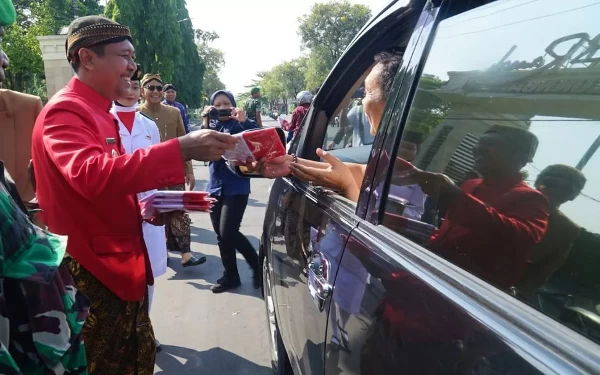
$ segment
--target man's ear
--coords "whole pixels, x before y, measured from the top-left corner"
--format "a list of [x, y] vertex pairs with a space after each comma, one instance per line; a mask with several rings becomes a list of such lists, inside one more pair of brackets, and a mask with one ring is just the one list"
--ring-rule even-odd
[[85, 48], [81, 48], [78, 52], [78, 57], [80, 62], [80, 66], [84, 67], [88, 70], [94, 70], [95, 61], [97, 57], [97, 56], [94, 52], [89, 49]]

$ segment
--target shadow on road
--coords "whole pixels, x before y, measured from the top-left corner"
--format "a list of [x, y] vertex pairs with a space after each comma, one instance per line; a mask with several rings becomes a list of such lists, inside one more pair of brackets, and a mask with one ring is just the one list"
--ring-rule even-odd
[[203, 264], [196, 266], [184, 268], [181, 264], [181, 260], [180, 257], [175, 255], [176, 253], [169, 253], [169, 260], [168, 267], [175, 271], [175, 274], [168, 279], [171, 280], [194, 280], [203, 279], [209, 281], [211, 281], [218, 273], [213, 272], [215, 268], [222, 268], [221, 264], [221, 260], [219, 256], [210, 255], [194, 252], [194, 255], [198, 257], [203, 256], [207, 257], [207, 261]]
[[214, 348], [204, 351], [198, 351], [191, 349], [177, 346], [165, 345], [163, 343], [161, 352], [157, 354], [156, 361], [156, 365], [162, 369], [154, 373], [157, 375], [177, 375], [181, 374], [212, 375], [216, 374], [239, 375], [263, 375], [272, 374], [272, 370], [267, 367], [258, 365], [229, 351], [219, 348]]
[[191, 230], [191, 241], [195, 243], [205, 244], [212, 245], [217, 245], [217, 237], [213, 229], [200, 228], [192, 225]]
[[255, 199], [251, 198], [249, 198], [248, 203], [249, 206], [256, 207], [266, 207], [266, 205], [265, 203]]
[[[224, 293], [243, 295], [257, 298], [262, 299], [260, 289], [254, 289], [252, 285], [252, 280], [242, 280], [242, 284], [239, 288], [232, 289]], [[208, 285], [190, 281], [187, 284], [192, 286], [199, 290], [203, 290], [210, 291], [213, 284]]]

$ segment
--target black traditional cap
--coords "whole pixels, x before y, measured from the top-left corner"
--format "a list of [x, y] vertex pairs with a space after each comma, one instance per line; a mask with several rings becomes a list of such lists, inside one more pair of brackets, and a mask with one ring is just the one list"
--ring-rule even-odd
[[174, 85], [169, 83], [164, 86], [163, 91], [165, 92], [170, 90], [177, 91]]
[[133, 81], [140, 81], [142, 76], [141, 65], [139, 64], [137, 64], [137, 68], [130, 80]]
[[497, 133], [505, 136], [508, 141], [508, 143], [513, 150], [527, 155], [527, 161], [532, 162], [537, 150], [539, 143], [537, 136], [528, 130], [520, 127], [497, 125], [493, 125], [492, 128], [485, 132], [485, 134]]
[[128, 27], [121, 25], [114, 21], [104, 17], [96, 16], [87, 16], [75, 19], [70, 25], [67, 34], [66, 48], [67, 58], [69, 62], [76, 58], [78, 51], [82, 48], [89, 48], [96, 45], [103, 44], [117, 43], [126, 40], [132, 41], [131, 35]]

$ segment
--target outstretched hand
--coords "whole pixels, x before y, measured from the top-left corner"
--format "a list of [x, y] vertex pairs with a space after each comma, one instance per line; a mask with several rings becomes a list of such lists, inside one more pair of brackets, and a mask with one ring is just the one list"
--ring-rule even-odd
[[321, 149], [317, 149], [317, 155], [330, 165], [326, 168], [316, 168], [303, 165], [296, 163], [291, 164], [291, 169], [294, 176], [303, 180], [311, 182], [316, 185], [330, 188], [341, 191], [345, 197], [354, 201], [358, 201], [359, 192], [359, 188], [356, 184], [352, 173], [346, 164], [331, 154]]

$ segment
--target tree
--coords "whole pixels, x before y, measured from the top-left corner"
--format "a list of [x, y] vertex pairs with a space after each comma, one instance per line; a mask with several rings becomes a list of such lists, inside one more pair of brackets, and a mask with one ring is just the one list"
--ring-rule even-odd
[[305, 77], [306, 87], [313, 89], [322, 85], [335, 63], [327, 53], [323, 53], [319, 50], [315, 50], [310, 53], [306, 62]]
[[72, 0], [13, 0], [17, 14], [17, 19], [15, 23], [7, 28], [3, 43], [4, 48], [11, 61], [7, 74], [6, 86], [11, 89], [40, 96], [45, 100], [46, 95], [43, 60], [36, 37], [44, 35], [54, 35], [71, 22], [75, 14], [82, 16], [101, 13], [103, 9], [98, 0], [81, 0], [76, 2], [74, 9]]
[[201, 95], [201, 101], [203, 105], [207, 105], [211, 94], [215, 91], [226, 88], [219, 78], [219, 73], [225, 63], [224, 57], [224, 53], [219, 49], [209, 46], [205, 39], [200, 38], [201, 42], [198, 42], [197, 46], [198, 54], [205, 67], [204, 79], [202, 84]]
[[[137, 0], [108, 0], [105, 12], [106, 16], [122, 24], [129, 26], [136, 50], [137, 60], [141, 65], [144, 72], [160, 74], [164, 82], [173, 82], [175, 75], [176, 68], [186, 63], [185, 48], [181, 40], [189, 38], [182, 36], [182, 30], [179, 24], [177, 0], [145, 0], [141, 1]], [[196, 73], [196, 79], [202, 79], [203, 71]], [[184, 31], [191, 32], [193, 37], [193, 29], [185, 27]], [[186, 101], [190, 99], [183, 94], [181, 100]], [[192, 107], [199, 104], [190, 102], [186, 103]], [[187, 82], [191, 81], [188, 76]]]
[[268, 98], [271, 107], [275, 107], [279, 102], [283, 102], [287, 106], [288, 97], [285, 89], [281, 81], [276, 69], [275, 68], [264, 75], [261, 82], [262, 92], [264, 96]]
[[195, 40], [197, 30], [194, 30], [190, 19], [185, 0], [176, 0], [177, 9], [178, 11], [177, 16], [180, 29], [181, 38], [181, 43], [183, 51], [183, 58], [178, 61], [173, 81], [178, 91], [178, 99], [186, 104], [195, 108], [201, 105], [203, 81], [206, 66], [200, 58]]
[[295, 97], [298, 93], [306, 88], [305, 73], [307, 64], [306, 63], [306, 58], [301, 58], [282, 63], [274, 69], [277, 76], [283, 86], [286, 93], [287, 97]]
[[358, 32], [371, 17], [371, 11], [367, 6], [361, 5], [352, 5], [346, 0], [342, 1], [331, 1], [327, 3], [320, 3], [313, 5], [309, 14], [303, 16], [298, 19], [299, 23], [299, 33], [303, 47], [308, 49], [312, 52], [316, 52], [327, 58], [327, 63], [331, 65], [328, 70], [332, 68], [334, 63], [338, 60], [347, 47]]
[[407, 130], [417, 132], [422, 134], [422, 139], [424, 139], [444, 120], [450, 108], [450, 103], [435, 95], [435, 91], [440, 89], [448, 81], [442, 81], [439, 77], [427, 74], [425, 74], [420, 78], [417, 94], [411, 107], [410, 115], [406, 126]]

